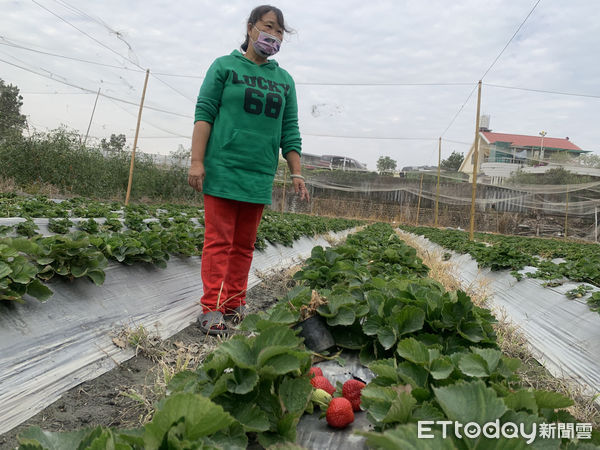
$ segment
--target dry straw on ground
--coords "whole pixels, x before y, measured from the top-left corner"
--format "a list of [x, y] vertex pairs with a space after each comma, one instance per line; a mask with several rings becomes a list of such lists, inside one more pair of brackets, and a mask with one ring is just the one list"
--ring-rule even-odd
[[216, 349], [221, 339], [209, 337], [200, 342], [185, 343], [179, 340], [163, 340], [156, 334], [150, 332], [142, 326], [132, 328], [126, 327], [119, 331], [113, 339], [113, 344], [120, 348], [132, 347], [135, 351], [137, 356], [142, 355], [155, 363], [148, 372], [143, 383], [138, 386], [123, 386], [118, 394], [134, 401], [133, 406], [124, 409], [119, 420], [133, 427], [143, 425], [152, 419], [155, 403], [167, 394], [167, 386], [176, 374], [185, 370], [195, 370], [206, 357], [210, 353]]
[[[597, 396], [593, 396], [586, 394], [581, 386], [575, 382], [563, 377], [554, 377], [540, 364], [531, 350], [525, 337], [519, 328], [510, 322], [503, 310], [492, 310], [498, 322], [494, 327], [497, 334], [499, 347], [505, 355], [519, 359], [522, 364], [518, 371], [523, 387], [557, 392], [569, 397], [574, 400], [575, 404], [567, 410], [580, 422], [591, 423], [596, 428], [600, 428], [600, 412], [595, 401]], [[403, 232], [398, 233], [405, 242], [416, 249], [417, 254], [430, 269], [429, 276], [443, 285], [447, 291], [461, 289], [466, 292], [477, 306], [486, 307], [487, 298], [492, 294], [489, 281], [480, 276], [476, 281], [466, 288], [462, 287], [456, 274], [458, 269], [454, 264], [448, 261], [444, 261], [442, 252], [432, 252], [423, 247], [419, 238]]]
[[8, 178], [0, 177], [0, 192], [9, 192], [21, 195], [25, 194], [36, 195], [44, 195], [55, 198], [62, 198], [60, 190], [55, 186], [51, 184], [43, 182], [37, 182], [27, 186], [18, 186], [14, 178]]

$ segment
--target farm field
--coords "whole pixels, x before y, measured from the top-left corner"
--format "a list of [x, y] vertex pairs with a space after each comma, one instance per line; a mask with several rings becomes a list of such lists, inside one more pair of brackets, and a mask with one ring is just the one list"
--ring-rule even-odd
[[[591, 310], [600, 312], [600, 292], [594, 289], [600, 286], [600, 248], [597, 244], [551, 239], [499, 235], [495, 234], [475, 233], [475, 239], [471, 243], [468, 233], [460, 230], [405, 226], [399, 227], [408, 232], [423, 236], [432, 242], [460, 254], [470, 254], [481, 268], [489, 268], [493, 271], [509, 270], [517, 281], [527, 277], [543, 280], [546, 287], [557, 287], [568, 281], [587, 283], [565, 293], [569, 299], [585, 299]], [[521, 272], [525, 267], [534, 267], [534, 271]]]
[[[22, 301], [22, 296], [26, 294], [44, 301], [52, 295], [52, 290], [41, 282], [59, 278], [70, 279], [87, 278], [97, 285], [103, 284], [108, 261], [125, 264], [148, 263], [163, 269], [172, 255], [187, 257], [201, 255], [203, 238], [203, 213], [199, 208], [179, 205], [132, 205], [125, 207], [116, 202], [109, 203], [97, 202], [82, 198], [71, 199], [57, 203], [45, 197], [21, 197], [6, 194], [0, 200], [0, 301]], [[256, 248], [263, 251], [268, 243], [289, 246], [302, 236], [311, 236], [331, 231], [340, 231], [358, 225], [357, 221], [265, 212], [257, 237]]]
[[[238, 448], [256, 444], [266, 447], [296, 442], [297, 427], [306, 409], [310, 410], [312, 388], [307, 374], [314, 356], [290, 328], [308, 315], [317, 315], [325, 320], [338, 348], [354, 353], [375, 376], [363, 391], [362, 408], [374, 430], [360, 432], [370, 447], [399, 448], [411, 441], [418, 448], [430, 448], [416, 438], [418, 420], [448, 420], [483, 423], [493, 421], [528, 424], [559, 421], [573, 424], [577, 420], [564, 409], [572, 405], [572, 400], [558, 393], [527, 388], [517, 374], [519, 361], [501, 354], [494, 329], [495, 320], [488, 310], [475, 306], [463, 291], [446, 292], [442, 285], [427, 277], [429, 269], [416, 257], [416, 250], [404, 244], [389, 225], [377, 224], [348, 237], [344, 244], [330, 249], [315, 247], [311, 256], [294, 276], [297, 286], [281, 294], [280, 301], [267, 311], [256, 311], [245, 319], [238, 334], [219, 344], [196, 370], [183, 370], [169, 381], [167, 398], [156, 404], [156, 412], [148, 424], [134, 430], [115, 427], [104, 427], [57, 435], [31, 429], [20, 436], [30, 444], [69, 443], [76, 446], [81, 442], [107, 447], [126, 448], [179, 448], [191, 445]], [[438, 437], [427, 442], [442, 448], [527, 448], [525, 438], [488, 441], [454, 437], [443, 441]], [[539, 439], [548, 448], [580, 448], [574, 439]], [[579, 441], [594, 449], [598, 439], [595, 431]]]
[[[135, 356], [102, 375], [79, 385], [69, 390], [58, 400], [18, 426], [0, 436], [0, 448], [14, 448], [18, 446], [17, 436], [32, 426], [38, 426], [47, 431], [67, 431], [99, 425], [126, 428], [133, 428], [139, 426], [146, 416], [154, 411], [153, 405], [164, 393], [164, 383], [173, 372], [180, 369], [185, 362], [190, 368], [195, 368], [206, 354], [219, 343], [217, 338], [203, 334], [196, 325], [191, 325], [165, 340], [161, 340], [155, 335], [151, 335], [153, 330], [136, 329], [128, 330], [122, 337], [124, 344], [135, 348]], [[252, 311], [268, 308], [276, 299], [287, 292], [290, 281], [282, 272], [270, 277], [267, 281], [248, 290], [247, 300]]]
[[0, 448], [5, 450], [600, 450], [600, 150], [598, 135], [598, 58], [592, 58], [600, 44], [600, 10], [583, 1], [409, 2], [320, 2], [317, 10], [305, 2], [257, 5], [246, 2], [129, 2], [35, 0], [5, 2], [0, 44]]

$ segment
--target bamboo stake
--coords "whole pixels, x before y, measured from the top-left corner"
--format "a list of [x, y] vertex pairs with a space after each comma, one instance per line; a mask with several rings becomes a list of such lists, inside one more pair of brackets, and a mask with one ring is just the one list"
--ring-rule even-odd
[[90, 119], [88, 127], [86, 133], [83, 143], [83, 146], [85, 146], [89, 133], [93, 119], [98, 100], [100, 92], [100, 88], [99, 87], [97, 94]]
[[474, 150], [473, 182], [472, 183], [472, 200], [470, 214], [470, 225], [469, 238], [472, 242], [474, 238], [475, 212], [476, 193], [477, 183], [478, 155], [479, 151], [479, 137], [480, 115], [481, 91], [482, 81], [481, 83], [481, 79], [478, 83], [478, 91], [476, 123]]
[[499, 212], [497, 206], [496, 209], [496, 232], [499, 233]]
[[418, 226], [419, 222], [419, 216], [421, 199], [422, 191], [422, 187], [424, 174], [422, 173], [420, 181], [420, 185], [418, 201], [416, 217], [416, 225], [414, 226]]
[[441, 137], [439, 137], [438, 156], [438, 167], [437, 178], [436, 197], [434, 217], [434, 226], [438, 228], [438, 212], [440, 188], [441, 163]]
[[287, 166], [284, 166], [283, 184], [282, 191], [282, 201], [281, 212], [284, 213], [285, 207], [286, 190], [285, 188], [287, 176]]
[[599, 207], [595, 206], [595, 242], [598, 242], [598, 208]]
[[149, 75], [150, 71], [147, 68], [146, 75], [140, 105], [134, 141], [132, 152], [128, 184], [125, 203], [126, 207], [128, 205], [129, 201], [132, 184], [133, 171], [134, 167], [135, 154], [138, 140], [140, 124], [141, 124], [141, 119], [146, 91]]
[[564, 238], [567, 239], [568, 229], [568, 213], [569, 197], [569, 193], [568, 188], [567, 186], [566, 195], [566, 201], [565, 220], [565, 224], [564, 228], [565, 228], [564, 234]]

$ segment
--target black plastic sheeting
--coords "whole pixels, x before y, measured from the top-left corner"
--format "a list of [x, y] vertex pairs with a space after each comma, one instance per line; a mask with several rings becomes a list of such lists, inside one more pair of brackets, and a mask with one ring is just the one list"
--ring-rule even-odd
[[[357, 450], [366, 449], [366, 438], [354, 434], [355, 431], [373, 431], [373, 427], [367, 418], [365, 411], [355, 412], [355, 421], [346, 428], [341, 430], [329, 427], [325, 418], [320, 418], [321, 412], [317, 407], [312, 415], [305, 414], [300, 420], [297, 429], [297, 443], [305, 448], [314, 449], [340, 449]], [[342, 384], [346, 381], [356, 377], [367, 383], [374, 379], [374, 374], [367, 368], [361, 365], [356, 354], [348, 353], [342, 353], [343, 365], [334, 360], [321, 362], [314, 365], [321, 368], [325, 377], [335, 386], [337, 382]]]

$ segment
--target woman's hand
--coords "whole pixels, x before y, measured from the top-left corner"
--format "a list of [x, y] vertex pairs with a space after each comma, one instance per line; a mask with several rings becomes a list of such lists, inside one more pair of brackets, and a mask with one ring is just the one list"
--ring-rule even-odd
[[300, 195], [300, 200], [306, 200], [307, 202], [311, 200], [310, 199], [309, 193], [306, 187], [305, 182], [302, 178], [292, 178], [295, 193]]
[[203, 188], [203, 183], [205, 176], [205, 169], [203, 163], [195, 162], [190, 168], [188, 174], [188, 184], [198, 192], [202, 192]]

